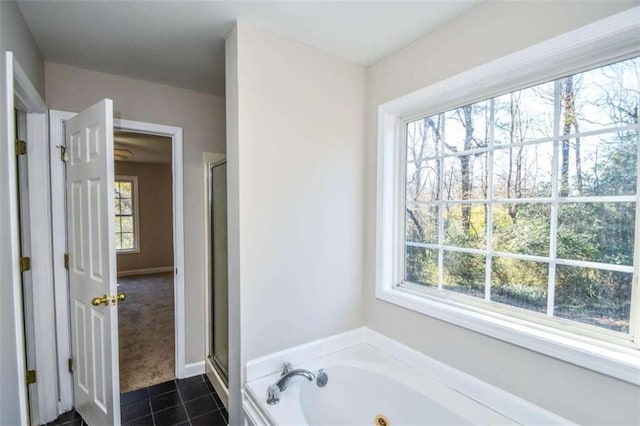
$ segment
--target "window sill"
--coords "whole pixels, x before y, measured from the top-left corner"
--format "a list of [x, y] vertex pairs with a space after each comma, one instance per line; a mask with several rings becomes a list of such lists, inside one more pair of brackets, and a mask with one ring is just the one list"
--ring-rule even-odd
[[119, 255], [132, 254], [136, 254], [140, 253], [140, 249], [138, 248], [134, 248], [136, 249], [124, 250], [116, 250], [116, 254]]
[[437, 300], [401, 287], [393, 288], [378, 288], [375, 296], [379, 299], [446, 322], [552, 357], [640, 386], [640, 351], [622, 346], [592, 341], [562, 334], [548, 327], [540, 326], [529, 326], [512, 320], [507, 315], [491, 313], [486, 313], [444, 300]]

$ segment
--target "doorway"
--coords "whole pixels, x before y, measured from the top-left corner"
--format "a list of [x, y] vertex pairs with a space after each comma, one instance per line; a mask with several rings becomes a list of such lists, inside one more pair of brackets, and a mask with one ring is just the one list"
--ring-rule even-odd
[[[7, 51], [4, 55], [4, 75], [5, 101], [1, 110], [6, 128], [6, 146], [0, 157], [2, 176], [0, 183], [4, 211], [0, 242], [3, 255], [0, 261], [6, 284], [0, 309], [3, 313], [2, 330], [3, 342], [16, 349], [2, 354], [13, 367], [5, 371], [3, 386], [14, 391], [7, 395], [7, 409], [0, 416], [6, 423], [25, 424], [29, 422], [36, 424], [43, 423], [55, 415], [56, 401], [47, 397], [55, 392], [56, 381], [55, 360], [51, 355], [55, 350], [55, 333], [40, 324], [52, 326], [55, 320], [52, 301], [53, 290], [51, 264], [45, 260], [52, 258], [51, 245], [51, 224], [43, 213], [50, 207], [46, 129], [46, 105], [22, 68], [11, 52]], [[22, 140], [29, 155], [21, 155], [17, 161], [14, 146], [15, 140]], [[27, 385], [25, 371], [37, 366], [38, 376], [37, 382]], [[23, 267], [20, 257], [31, 257], [30, 268]], [[38, 288], [35, 292], [30, 283], [38, 282]]]
[[26, 112], [14, 108], [16, 143], [16, 175], [18, 187], [17, 201], [19, 230], [20, 275], [22, 294], [23, 331], [25, 339], [24, 349], [27, 374], [27, 397], [29, 408], [29, 416], [33, 421], [34, 414], [38, 413], [37, 397], [34, 393], [33, 378], [32, 374], [36, 369], [36, 355], [33, 295], [34, 291], [31, 269], [31, 239], [29, 225], [30, 220], [29, 197], [28, 166], [26, 140]]
[[169, 137], [116, 129], [114, 133], [115, 242], [117, 258], [118, 292], [126, 294], [126, 302], [119, 304], [118, 317], [120, 392], [124, 393], [158, 384], [176, 378], [175, 339], [174, 279], [172, 165], [172, 141]]
[[[171, 262], [159, 270], [149, 270], [141, 271], [169, 275], [164, 282], [170, 289], [165, 292], [173, 295], [173, 300], [164, 300], [173, 306], [173, 340], [169, 348], [173, 348], [173, 361], [169, 361], [174, 377], [181, 378], [189, 374], [188, 367], [185, 362], [185, 298], [184, 269], [183, 172], [182, 129], [178, 127], [120, 119], [113, 119], [114, 132], [127, 132], [134, 134], [163, 137], [171, 141], [169, 150], [171, 157], [171, 182], [172, 214], [170, 223], [165, 226], [172, 234], [173, 242]], [[61, 413], [73, 408], [73, 375], [67, 370], [66, 359], [72, 357], [69, 307], [71, 303], [68, 290], [68, 279], [64, 268], [56, 267], [55, 285], [56, 297], [56, 315], [59, 320], [56, 325], [58, 359], [64, 360], [65, 364], [59, 363], [58, 373], [60, 378], [59, 387], [59, 404]], [[66, 229], [65, 198], [65, 166], [63, 161], [51, 161], [52, 221], [54, 229]], [[65, 144], [65, 122], [74, 117], [75, 113], [51, 110], [50, 115], [50, 157], [60, 160], [61, 156], [60, 146]], [[53, 240], [54, 256], [63, 256], [67, 249], [65, 233], [55, 232]], [[125, 308], [130, 299], [118, 304], [120, 310]], [[126, 278], [126, 270], [125, 274], [118, 277], [117, 283]], [[121, 267], [129, 267], [120, 260]], [[140, 270], [132, 269], [138, 276]], [[146, 301], [153, 304], [157, 299]], [[120, 285], [118, 291], [123, 292]], [[167, 270], [170, 265], [172, 270]]]

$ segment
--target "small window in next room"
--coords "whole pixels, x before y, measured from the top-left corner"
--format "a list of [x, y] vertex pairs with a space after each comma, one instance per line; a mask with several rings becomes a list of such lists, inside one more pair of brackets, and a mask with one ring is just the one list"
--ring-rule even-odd
[[580, 332], [618, 333], [628, 336], [638, 303], [633, 304], [634, 250], [638, 209], [638, 121], [640, 58], [634, 57], [457, 107], [406, 120], [404, 124], [405, 156], [403, 257], [404, 281], [435, 289], [441, 294], [460, 295], [489, 309], [515, 309], [549, 325]]
[[139, 252], [139, 232], [137, 207], [138, 193], [137, 176], [116, 176], [114, 185], [115, 189], [115, 244], [117, 253]]

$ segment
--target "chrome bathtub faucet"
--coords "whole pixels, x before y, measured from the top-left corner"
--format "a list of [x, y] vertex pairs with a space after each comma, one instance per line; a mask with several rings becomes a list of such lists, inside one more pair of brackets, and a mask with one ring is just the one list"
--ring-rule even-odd
[[282, 373], [280, 379], [275, 384], [271, 385], [267, 388], [267, 403], [271, 405], [278, 404], [280, 399], [280, 393], [286, 390], [289, 382], [293, 377], [298, 376], [304, 377], [309, 381], [315, 380], [316, 376], [310, 371], [302, 369], [290, 369], [292, 368], [290, 363], [282, 363]]

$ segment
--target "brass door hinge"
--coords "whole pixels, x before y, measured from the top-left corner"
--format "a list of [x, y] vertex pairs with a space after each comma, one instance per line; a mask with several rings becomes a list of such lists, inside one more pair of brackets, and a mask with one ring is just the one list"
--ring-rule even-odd
[[67, 152], [66, 147], [65, 145], [61, 145], [60, 147], [59, 145], [60, 150], [61, 160], [64, 162], [68, 161], [67, 160]]
[[17, 157], [18, 156], [27, 154], [27, 151], [26, 142], [22, 140], [16, 140], [15, 147]]
[[27, 370], [26, 375], [26, 381], [27, 385], [32, 384], [36, 382], [36, 371], [34, 370]]
[[64, 265], [65, 269], [69, 270], [69, 255], [70, 254], [66, 253], [64, 255]]
[[73, 373], [73, 360], [74, 359], [70, 358], [68, 360], [68, 368], [69, 372]]
[[19, 261], [20, 272], [25, 272], [30, 270], [30, 258], [28, 257], [21, 257]]

